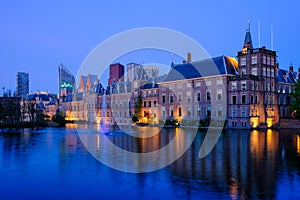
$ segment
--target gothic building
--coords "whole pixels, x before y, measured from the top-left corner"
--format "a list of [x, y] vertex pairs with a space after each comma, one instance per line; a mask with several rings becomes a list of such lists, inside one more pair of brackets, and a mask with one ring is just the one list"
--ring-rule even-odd
[[277, 90], [276, 92], [277, 84], [276, 77], [278, 69], [278, 66], [276, 62], [276, 51], [270, 50], [264, 47], [260, 48], [253, 48], [250, 31], [250, 27], [248, 26], [242, 51], [239, 51], [237, 56], [238, 62], [238, 75], [229, 78], [228, 87], [228, 127], [240, 127], [255, 128], [259, 126], [265, 126], [270, 127], [277, 123], [279, 119], [278, 116]]

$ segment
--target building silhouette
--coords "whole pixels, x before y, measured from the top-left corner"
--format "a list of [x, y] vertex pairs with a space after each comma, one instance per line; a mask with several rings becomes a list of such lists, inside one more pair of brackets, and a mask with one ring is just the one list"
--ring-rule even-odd
[[16, 79], [16, 94], [14, 94], [18, 97], [25, 97], [29, 92], [29, 74], [25, 72], [17, 72]]
[[109, 74], [108, 85], [110, 85], [115, 82], [120, 82], [124, 81], [124, 66], [122, 64], [118, 63], [114, 64], [111, 64], [109, 67]]
[[70, 94], [72, 94], [75, 88], [75, 78], [73, 74], [61, 63], [60, 63], [58, 67], [59, 75], [59, 99], [61, 99], [63, 101], [65, 97], [66, 97]]

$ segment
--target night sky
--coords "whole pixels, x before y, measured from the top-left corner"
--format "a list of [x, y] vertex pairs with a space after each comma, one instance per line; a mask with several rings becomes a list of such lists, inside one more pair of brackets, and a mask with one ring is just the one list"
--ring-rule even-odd
[[[56, 93], [58, 92], [58, 66], [61, 62], [75, 75], [84, 59], [94, 47], [104, 40], [117, 33], [130, 29], [144, 27], [160, 27], [172, 29], [183, 33], [194, 39], [204, 47], [211, 56], [227, 55], [235, 57], [237, 53], [242, 47], [248, 19], [251, 21], [251, 30], [254, 47], [258, 47], [258, 21], [260, 21], [260, 45], [271, 49], [271, 28], [273, 24], [273, 43], [274, 50], [278, 51], [278, 61], [281, 68], [287, 69], [292, 60], [295, 69], [300, 67], [299, 47], [300, 41], [299, 33], [300, 29], [300, 18], [298, 13], [300, 5], [299, 1], [261, 1], [257, 0], [251, 1], [199, 1], [195, 0], [175, 1], [163, 1], [159, 0], [143, 1], [111, 1], [84, 1], [80, 3], [72, 1], [35, 1], [5, 1], [0, 4], [0, 46], [1, 50], [0, 59], [1, 72], [0, 77], [0, 88], [4, 87], [15, 91], [16, 74], [19, 70], [30, 73], [30, 91], [45, 90]], [[146, 54], [131, 57], [131, 62], [152, 63], [161, 63], [168, 66], [171, 62], [171, 57], [164, 55], [154, 57]], [[125, 65], [129, 58], [119, 61]]]

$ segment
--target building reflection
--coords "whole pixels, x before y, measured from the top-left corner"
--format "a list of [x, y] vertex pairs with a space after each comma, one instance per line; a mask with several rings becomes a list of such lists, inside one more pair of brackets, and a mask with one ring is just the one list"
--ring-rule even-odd
[[217, 144], [209, 154], [203, 159], [196, 158], [202, 142], [203, 142], [205, 134], [199, 132], [196, 139], [184, 156], [169, 166], [172, 176], [187, 180], [190, 182], [189, 186], [195, 187], [199, 187], [199, 180], [203, 180], [200, 184], [209, 184], [217, 188], [211, 188], [211, 190], [219, 190], [226, 191], [230, 198], [235, 199], [262, 198], [272, 198], [275, 193], [276, 185], [276, 174], [280, 152], [279, 134], [278, 131], [273, 131], [269, 130], [265, 132], [255, 131], [240, 131], [236, 130], [223, 133]]

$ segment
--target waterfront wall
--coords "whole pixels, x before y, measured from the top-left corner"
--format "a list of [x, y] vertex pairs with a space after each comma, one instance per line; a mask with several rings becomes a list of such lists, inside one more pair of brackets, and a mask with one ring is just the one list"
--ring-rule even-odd
[[291, 128], [300, 129], [300, 120], [292, 119], [280, 119], [280, 128]]

